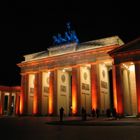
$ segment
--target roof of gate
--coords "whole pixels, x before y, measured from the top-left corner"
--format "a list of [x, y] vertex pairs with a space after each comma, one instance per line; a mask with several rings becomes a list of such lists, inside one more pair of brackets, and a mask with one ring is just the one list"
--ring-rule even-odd
[[91, 50], [101, 48], [107, 46], [113, 45], [117, 45], [120, 46], [124, 44], [124, 42], [117, 36], [111, 36], [113, 37], [102, 38], [104, 39], [99, 39], [91, 41], [85, 42], [78, 44], [74, 42], [68, 44], [64, 44], [56, 46], [52, 46], [48, 48], [48, 49], [44, 51], [31, 54], [24, 55], [25, 59], [25, 61], [29, 61], [45, 58], [59, 55], [63, 55], [63, 54], [75, 52], [88, 50], [93, 49]]
[[133, 51], [140, 50], [140, 37], [132, 41], [130, 41], [130, 42], [125, 44], [120, 47], [113, 50], [108, 53], [111, 55], [115, 55], [116, 54], [129, 52]]

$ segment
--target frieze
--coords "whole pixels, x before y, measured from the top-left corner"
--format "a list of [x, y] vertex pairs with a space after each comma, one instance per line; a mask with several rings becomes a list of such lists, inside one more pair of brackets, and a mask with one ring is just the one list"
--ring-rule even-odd
[[96, 62], [97, 59], [99, 54], [98, 55], [96, 54], [88, 53], [82, 54], [84, 53], [77, 55], [72, 56], [74, 55], [66, 56], [68, 57], [63, 56], [57, 57], [54, 59], [49, 61], [49, 58], [48, 61], [44, 62], [43, 61], [39, 63], [36, 63], [36, 65], [31, 65], [23, 66], [21, 67], [21, 71], [22, 73], [27, 72], [33, 71], [31, 72], [33, 72], [41, 70], [49, 69], [53, 69], [59, 67], [73, 66], [79, 64], [87, 63]]
[[62, 46], [58, 47], [51, 48], [47, 49], [49, 50], [49, 56], [58, 55], [63, 54], [69, 52], [74, 52], [76, 49], [76, 44], [74, 43], [70, 43], [72, 44], [66, 44]]
[[124, 57], [118, 57], [114, 59], [115, 64], [119, 64], [124, 62], [135, 61], [139, 61], [140, 60], [140, 56], [137, 55], [135, 56], [128, 55]]

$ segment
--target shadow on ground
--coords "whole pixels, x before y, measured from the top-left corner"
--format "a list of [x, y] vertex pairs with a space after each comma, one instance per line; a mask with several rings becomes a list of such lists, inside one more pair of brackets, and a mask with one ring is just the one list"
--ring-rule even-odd
[[60, 121], [56, 121], [46, 122], [47, 125], [60, 125], [75, 126], [140, 126], [140, 121], [123, 121], [119, 120], [111, 121], [90, 121], [86, 120], [88, 121], [76, 120], [65, 120], [61, 122]]

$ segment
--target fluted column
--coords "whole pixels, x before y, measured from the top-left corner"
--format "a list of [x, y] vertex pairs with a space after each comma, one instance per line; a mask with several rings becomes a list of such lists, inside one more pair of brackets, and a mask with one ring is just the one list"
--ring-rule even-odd
[[38, 75], [39, 75], [38, 80], [38, 114], [41, 115], [42, 110], [41, 112], [42, 108], [42, 72], [39, 72]]
[[49, 115], [57, 115], [57, 70], [54, 70], [50, 72], [49, 79], [49, 111], [48, 109]]
[[41, 104], [42, 90], [42, 72], [37, 72], [35, 75], [34, 90], [34, 94], [33, 109], [33, 114], [36, 115], [41, 115]]
[[1, 95], [0, 102], [0, 115], [3, 115], [3, 111], [4, 101], [4, 93], [1, 91], [0, 97]]
[[92, 109], [95, 109], [96, 110], [98, 103], [97, 89], [98, 88], [97, 84], [98, 86], [97, 79], [97, 71], [96, 64], [92, 64], [91, 67], [91, 93], [92, 101], [91, 99], [92, 103]]
[[20, 96], [18, 92], [16, 93], [15, 106], [15, 114], [18, 115], [19, 115], [19, 111], [20, 101]]
[[10, 90], [9, 94], [9, 98], [8, 109], [8, 115], [11, 115], [11, 110], [12, 98], [12, 92]]
[[122, 77], [121, 70], [119, 65], [114, 65], [113, 68], [112, 73], [113, 71], [113, 91], [114, 103], [114, 107], [115, 107], [118, 114], [119, 115], [123, 115], [124, 111], [123, 104], [123, 97], [122, 82]]
[[74, 115], [78, 115], [76, 114], [80, 113], [80, 68], [78, 67], [73, 67], [72, 70], [72, 114]]
[[136, 63], [135, 62], [135, 67], [136, 81], [136, 86], [137, 98], [137, 102], [138, 114], [140, 117], [140, 62]]
[[21, 78], [21, 87], [20, 100], [19, 111], [20, 115], [27, 114], [28, 102], [28, 74], [23, 74]]

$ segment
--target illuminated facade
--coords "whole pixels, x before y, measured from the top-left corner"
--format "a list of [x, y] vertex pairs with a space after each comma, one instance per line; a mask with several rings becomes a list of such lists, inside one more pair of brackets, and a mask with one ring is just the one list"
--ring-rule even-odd
[[124, 45], [109, 52], [110, 56], [112, 56], [112, 57], [114, 61], [112, 69], [113, 69], [113, 85], [114, 93], [113, 91], [114, 97], [114, 105], [117, 110], [117, 111], [119, 114], [139, 116], [140, 114], [140, 38], [139, 38], [135, 40], [130, 42], [130, 43]]
[[0, 115], [15, 115], [19, 114], [19, 110], [20, 98], [20, 87], [18, 86], [14, 87], [0, 86]]
[[[139, 114], [140, 110], [140, 94], [139, 96], [140, 89], [136, 87], [140, 81], [140, 77], [139, 77], [138, 72], [140, 68], [138, 61], [135, 66], [134, 59], [129, 59], [128, 54], [134, 56], [137, 54], [139, 55], [139, 51], [129, 52], [125, 55], [120, 51], [126, 48], [122, 40], [118, 36], [114, 36], [108, 38], [100, 39], [78, 44], [76, 43], [69, 43], [61, 45], [55, 46], [49, 48], [45, 51], [27, 55], [24, 56], [26, 60], [17, 65], [21, 68], [21, 83], [20, 106], [19, 108], [20, 114], [35, 115], [58, 115], [60, 107], [63, 107], [65, 115], [80, 115], [82, 106], [87, 110], [87, 114], [91, 114], [91, 110], [99, 107], [101, 114], [106, 114], [106, 109], [114, 107], [116, 108], [118, 114], [123, 115], [135, 115]], [[130, 103], [126, 101], [130, 100]]]

